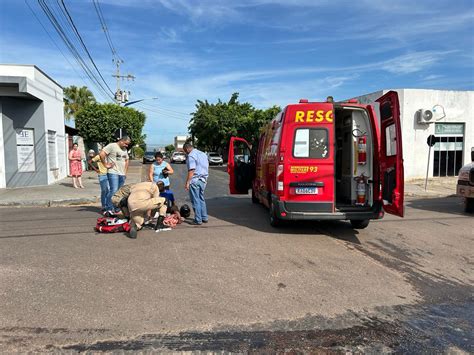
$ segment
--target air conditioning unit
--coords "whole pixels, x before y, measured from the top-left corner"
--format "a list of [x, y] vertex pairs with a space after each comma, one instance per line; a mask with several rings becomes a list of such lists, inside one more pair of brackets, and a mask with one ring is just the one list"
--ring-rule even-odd
[[421, 109], [417, 111], [417, 123], [420, 124], [427, 124], [432, 123], [433, 115], [433, 110]]

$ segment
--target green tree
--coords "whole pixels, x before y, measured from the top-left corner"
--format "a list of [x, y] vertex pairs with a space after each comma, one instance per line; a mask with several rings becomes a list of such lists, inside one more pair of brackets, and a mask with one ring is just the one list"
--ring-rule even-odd
[[140, 145], [144, 143], [146, 136], [142, 132], [145, 122], [146, 117], [144, 113], [129, 107], [124, 107], [114, 104], [109, 103], [105, 104], [93, 103], [82, 108], [76, 115], [75, 123], [80, 135], [87, 141], [105, 144], [115, 141], [114, 136], [115, 131], [120, 128], [125, 129], [131, 138], [133, 145]]
[[171, 154], [175, 149], [174, 145], [172, 144], [170, 144], [165, 147], [165, 151], [166, 153]]
[[144, 151], [142, 147], [138, 146], [132, 148], [132, 155], [136, 158], [140, 159], [143, 158], [144, 154]]
[[89, 104], [96, 102], [95, 98], [91, 91], [87, 87], [83, 86], [83, 87], [71, 86], [64, 88], [64, 111], [65, 117], [68, 121], [72, 118], [76, 118], [76, 114], [80, 109]]
[[231, 136], [237, 136], [247, 139], [251, 144], [255, 144], [259, 137], [262, 127], [278, 113], [280, 108], [276, 106], [266, 110], [255, 109], [250, 103], [240, 103], [238, 100], [238, 93], [234, 93], [227, 103], [220, 100], [215, 104], [211, 104], [206, 100], [204, 101], [198, 100], [196, 106], [196, 110], [193, 114], [189, 128], [189, 131], [196, 139], [200, 148], [211, 151], [217, 151], [218, 149], [227, 147]]

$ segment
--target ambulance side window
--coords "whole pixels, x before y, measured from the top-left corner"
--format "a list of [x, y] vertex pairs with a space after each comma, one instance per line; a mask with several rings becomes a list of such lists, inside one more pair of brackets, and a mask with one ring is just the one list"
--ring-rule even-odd
[[298, 128], [295, 132], [293, 147], [293, 156], [296, 158], [303, 158], [324, 159], [329, 156], [328, 139], [328, 130], [319, 128]]

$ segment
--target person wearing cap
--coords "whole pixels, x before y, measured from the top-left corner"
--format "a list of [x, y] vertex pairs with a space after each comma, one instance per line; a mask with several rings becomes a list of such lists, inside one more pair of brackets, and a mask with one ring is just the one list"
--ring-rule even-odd
[[115, 193], [125, 182], [128, 169], [129, 159], [127, 149], [131, 141], [130, 136], [124, 135], [115, 142], [109, 144], [102, 149], [99, 155], [102, 163], [107, 169], [107, 175], [109, 186], [109, 192], [107, 196], [107, 200], [106, 213], [110, 214], [116, 211], [112, 203], [111, 198]]
[[88, 153], [88, 164], [91, 170], [94, 170], [98, 175], [99, 183], [101, 191], [101, 211], [104, 212], [107, 210], [107, 198], [109, 191], [109, 184], [107, 174], [107, 169], [102, 162], [100, 158], [100, 155], [95, 153], [95, 151], [91, 149]]

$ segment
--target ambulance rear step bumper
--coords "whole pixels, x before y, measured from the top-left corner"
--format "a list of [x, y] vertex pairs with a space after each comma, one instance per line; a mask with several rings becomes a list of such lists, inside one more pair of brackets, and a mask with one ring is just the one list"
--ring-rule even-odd
[[332, 208], [333, 204], [331, 203], [304, 202], [304, 203], [280, 201], [274, 197], [273, 201], [278, 218], [285, 220], [356, 220], [379, 219], [382, 207], [381, 203], [376, 203], [370, 208], [366, 208], [362, 207], [358, 209], [354, 208], [346, 210], [332, 212]]

